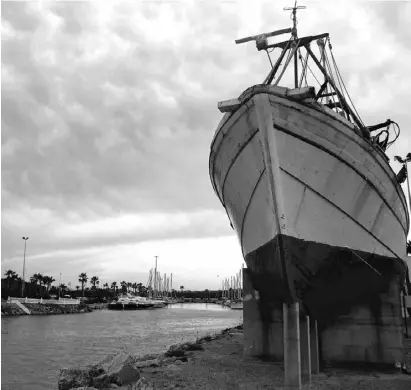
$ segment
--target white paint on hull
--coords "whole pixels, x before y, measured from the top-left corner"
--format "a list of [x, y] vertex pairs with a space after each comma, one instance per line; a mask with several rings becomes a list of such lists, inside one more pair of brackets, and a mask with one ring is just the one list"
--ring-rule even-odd
[[[281, 191], [284, 201], [284, 210], [291, 235], [305, 240], [338, 246], [346, 246], [352, 249], [372, 252], [385, 256], [405, 258], [405, 240], [409, 224], [404, 195], [399, 185], [395, 181], [395, 176], [383, 156], [342, 121], [336, 121], [325, 114], [308, 107], [274, 96], [270, 96], [274, 122], [282, 130], [276, 130], [278, 160], [281, 170]], [[241, 242], [244, 255], [248, 254], [276, 236], [277, 232], [273, 218], [274, 212], [270, 198], [260, 137], [252, 103], [248, 102], [222, 124], [220, 131], [225, 135], [216, 135], [210, 158], [210, 165], [215, 189], [224, 203]]]

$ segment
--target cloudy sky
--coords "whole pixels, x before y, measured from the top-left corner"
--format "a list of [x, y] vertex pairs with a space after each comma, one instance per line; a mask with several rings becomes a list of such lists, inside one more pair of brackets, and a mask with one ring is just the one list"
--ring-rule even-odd
[[[254, 43], [235, 46], [234, 39], [290, 26], [289, 13], [282, 10], [293, 1], [179, 1], [23, 2], [2, 2], [1, 95], [2, 169], [2, 273], [10, 268], [22, 274], [24, 235], [29, 237], [27, 244], [27, 276], [40, 272], [76, 285], [79, 272], [97, 276], [104, 282], [118, 281], [146, 282], [155, 255], [159, 256], [159, 268], [162, 273], [173, 273], [174, 286], [184, 285], [187, 289], [220, 287], [222, 277], [234, 275], [242, 265], [241, 251], [224, 211], [213, 192], [208, 173], [208, 156], [211, 139], [221, 116], [216, 102], [237, 97], [248, 86], [262, 82], [270, 68], [266, 55], [256, 51]], [[388, 153], [390, 157], [410, 152], [410, 121], [411, 5], [409, 1], [345, 1], [304, 2], [307, 8], [299, 14], [299, 35], [330, 32], [334, 54], [358, 110], [366, 123], [375, 124], [390, 118], [397, 121], [402, 129], [402, 138]], [[391, 164], [396, 172], [401, 167], [395, 162]]]

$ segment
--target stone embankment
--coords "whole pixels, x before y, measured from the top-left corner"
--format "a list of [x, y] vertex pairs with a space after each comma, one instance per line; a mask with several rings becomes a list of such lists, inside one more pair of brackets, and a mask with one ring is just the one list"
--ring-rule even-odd
[[[58, 390], [86, 389], [90, 390], [97, 389], [108, 389], [117, 388], [135, 390], [153, 390], [157, 388], [141, 373], [147, 372], [149, 375], [162, 369], [172, 369], [188, 362], [194, 351], [204, 351], [204, 343], [217, 339], [217, 335], [213, 336], [209, 335], [198, 339], [194, 342], [188, 342], [172, 345], [165, 353], [161, 354], [131, 355], [123, 352], [110, 356], [98, 364], [87, 367], [83, 369], [61, 369], [58, 384]], [[175, 388], [174, 384], [169, 383], [170, 388]], [[228, 328], [225, 332], [229, 332]]]
[[[59, 304], [37, 303], [24, 303], [24, 305], [31, 313], [31, 315], [40, 315], [63, 314], [70, 314], [90, 312], [92, 311], [92, 308], [88, 307], [88, 305]], [[15, 303], [6, 303], [2, 302], [1, 309], [1, 316], [7, 316], [28, 315]]]
[[[122, 353], [109, 357], [99, 364], [83, 369], [61, 370], [60, 378], [58, 386], [59, 390], [84, 389], [110, 389], [115, 388], [137, 390], [196, 389], [238, 389], [251, 390], [267, 388], [283, 389], [283, 364], [267, 359], [263, 360], [244, 356], [242, 326], [234, 328], [225, 330], [219, 334], [202, 338], [195, 341], [171, 346], [164, 354], [138, 356]], [[411, 388], [411, 376], [399, 370], [389, 374], [376, 371], [351, 371], [328, 368], [318, 375], [313, 375], [310, 383], [304, 383], [303, 388], [307, 390], [407, 390]], [[411, 363], [411, 340], [406, 340], [406, 364]]]

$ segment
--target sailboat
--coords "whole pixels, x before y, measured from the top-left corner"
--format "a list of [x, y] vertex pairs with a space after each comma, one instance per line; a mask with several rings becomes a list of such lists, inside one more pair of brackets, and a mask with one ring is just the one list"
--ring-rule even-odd
[[[267, 314], [271, 307], [280, 306], [285, 302], [300, 302], [300, 309], [319, 321], [319, 326], [326, 326], [339, 320], [355, 306], [370, 305], [374, 298], [391, 286], [402, 284], [405, 276], [406, 239], [409, 229], [409, 217], [405, 196], [386, 155], [386, 150], [398, 139], [400, 131], [398, 124], [391, 119], [375, 125], [365, 125], [352, 102], [334, 58], [329, 33], [298, 37], [296, 11], [301, 8], [295, 5], [292, 9], [293, 27], [236, 40], [237, 45], [254, 41], [258, 51], [265, 51], [270, 59], [270, 69], [262, 84], [250, 86], [237, 97], [219, 102], [217, 107], [223, 115], [212, 140], [209, 161], [209, 172], [213, 188], [226, 211], [231, 225], [238, 238], [254, 290], [259, 292], [260, 311]], [[307, 83], [313, 67], [321, 77], [316, 87]], [[287, 69], [292, 72], [292, 86], [281, 84]], [[288, 39], [275, 43], [268, 43], [269, 38], [289, 34]], [[271, 62], [271, 51], [279, 52], [277, 60]]]

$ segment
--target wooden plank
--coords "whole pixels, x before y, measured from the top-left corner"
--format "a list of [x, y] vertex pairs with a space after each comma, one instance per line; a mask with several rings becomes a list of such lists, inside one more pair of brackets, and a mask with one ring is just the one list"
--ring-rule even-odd
[[269, 33], [265, 33], [240, 39], [234, 41], [237, 44], [245, 43], [250, 41], [255, 40], [261, 37], [265, 37], [266, 38], [275, 36], [280, 35], [286, 33], [291, 33], [292, 29], [290, 28], [285, 28], [287, 29], [283, 29], [275, 31]]
[[286, 96], [289, 98], [296, 100], [302, 100], [308, 98], [314, 98], [315, 96], [315, 91], [314, 87], [302, 87], [304, 88], [299, 88], [293, 89], [288, 91]]
[[[301, 38], [300, 37], [300, 42], [299, 46], [305, 46], [307, 45], [314, 40], [319, 39], [326, 38], [330, 35], [327, 33], [322, 34], [313, 36], [309, 36]], [[276, 48], [278, 47], [284, 49], [290, 41], [291, 40], [287, 40], [287, 41], [280, 42], [275, 44], [268, 45], [267, 48]]]
[[238, 109], [241, 105], [242, 104], [240, 100], [238, 99], [231, 99], [233, 100], [222, 101], [218, 102], [218, 108], [220, 112], [224, 113], [228, 112], [232, 112]]

